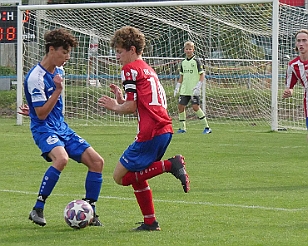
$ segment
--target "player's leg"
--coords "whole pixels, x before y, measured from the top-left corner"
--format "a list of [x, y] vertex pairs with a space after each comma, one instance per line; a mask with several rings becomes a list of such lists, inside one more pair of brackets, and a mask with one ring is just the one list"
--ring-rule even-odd
[[96, 211], [96, 203], [99, 197], [102, 185], [103, 180], [102, 173], [104, 162], [103, 158], [83, 139], [80, 141], [81, 137], [75, 134], [70, 140], [67, 144], [67, 149], [69, 156], [77, 162], [82, 163], [88, 167], [87, 175], [85, 182], [85, 190], [86, 192], [84, 200], [85, 200], [92, 206], [94, 213], [94, 219], [90, 225], [97, 226], [102, 226], [102, 224], [99, 220]]
[[[157, 155], [152, 151], [155, 144], [150, 141], [144, 142], [135, 142], [129, 146], [127, 150], [125, 150], [118, 163], [114, 171], [114, 178], [115, 182], [121, 185], [132, 185], [137, 202], [140, 208], [141, 212], [143, 216], [143, 221], [140, 226], [134, 230], [161, 230], [156, 220], [152, 192], [148, 184], [147, 180], [142, 179], [142, 180], [135, 176], [144, 173], [144, 174], [149, 170], [152, 174], [154, 170], [146, 169], [153, 161], [157, 160]], [[160, 149], [160, 145], [164, 144], [163, 152], [170, 142], [173, 134], [164, 134], [164, 137], [155, 140], [157, 141], [161, 140], [160, 144], [156, 145], [158, 149]]]
[[192, 104], [192, 107], [195, 113], [199, 119], [203, 124], [204, 127], [203, 134], [208, 134], [212, 132], [212, 130], [210, 128], [204, 112], [203, 111], [200, 107], [200, 97], [198, 96], [193, 96], [191, 100]]
[[[46, 221], [43, 212], [46, 200], [48, 198], [59, 179], [61, 172], [67, 164], [68, 160], [68, 155], [63, 146], [63, 142], [58, 139], [56, 135], [44, 134], [38, 138], [34, 137], [38, 146], [41, 150], [43, 154], [41, 155], [48, 161], [53, 163], [46, 171], [41, 182], [40, 188], [38, 194], [37, 200], [32, 210], [29, 215], [29, 219], [35, 223], [41, 226], [46, 226]], [[49, 139], [49, 141], [46, 140]]]
[[177, 133], [186, 133], [186, 114], [185, 107], [187, 106], [190, 99], [190, 98], [191, 97], [187, 96], [180, 95], [179, 100], [178, 106], [179, 118], [179, 124], [180, 122], [179, 131], [178, 129]]
[[152, 193], [151, 189], [148, 183], [148, 181], [144, 180], [146, 181], [142, 181], [131, 184], [134, 190], [134, 193], [139, 206], [143, 216], [143, 222], [139, 223], [142, 224], [133, 230], [139, 231], [141, 230], [154, 231], [160, 231], [161, 229], [159, 226], [158, 222], [156, 220], [155, 211]]
[[[136, 181], [136, 177], [131, 184], [126, 184], [127, 185], [133, 184], [132, 185], [136, 199], [142, 214], [144, 218], [144, 220], [139, 227], [134, 230], [160, 230], [160, 228], [157, 221], [156, 221], [154, 205], [153, 201], [152, 192], [146, 180], [141, 181]], [[114, 172], [113, 177], [116, 183], [120, 185], [124, 185], [123, 182], [123, 178], [127, 176], [132, 177], [136, 172], [131, 172], [119, 161], [115, 168]], [[134, 165], [132, 161], [128, 161], [128, 168], [133, 168]], [[126, 157], [130, 156], [130, 159], [135, 159], [128, 152], [126, 149]], [[123, 155], [120, 160], [124, 161]]]
[[[125, 186], [130, 185], [136, 182], [144, 181], [152, 178], [165, 172], [171, 172], [175, 177], [181, 181], [184, 191], [188, 193], [189, 187], [189, 179], [185, 167], [184, 157], [179, 155], [174, 157], [167, 160], [161, 160], [172, 138], [172, 134], [169, 133], [154, 137], [151, 141], [149, 141], [140, 143], [136, 142], [130, 146], [129, 146], [128, 150], [124, 152], [120, 161], [127, 169], [120, 174], [117, 178], [116, 182]], [[134, 153], [138, 153], [138, 149], [147, 150], [135, 156]], [[117, 173], [120, 173], [121, 169], [119, 167]], [[131, 172], [126, 172], [128, 169]], [[126, 159], [126, 162], [122, 161]], [[134, 165], [130, 165], [131, 162]]]

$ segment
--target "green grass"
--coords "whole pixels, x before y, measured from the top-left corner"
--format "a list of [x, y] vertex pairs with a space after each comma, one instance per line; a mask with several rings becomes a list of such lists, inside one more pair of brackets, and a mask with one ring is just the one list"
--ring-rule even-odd
[[188, 133], [180, 135], [175, 134], [167, 152], [165, 158], [180, 153], [186, 156], [187, 167], [191, 180], [191, 192], [184, 194], [178, 180], [169, 174], [164, 174], [149, 180], [155, 200], [156, 215], [162, 229], [162, 232], [133, 232], [129, 230], [142, 218], [131, 187], [123, 187], [116, 184], [112, 178], [113, 170], [123, 150], [132, 142], [135, 135], [135, 127], [73, 127], [78, 133], [89, 141], [92, 145], [105, 159], [104, 182], [96, 210], [105, 226], [98, 228], [89, 227], [81, 230], [73, 230], [66, 225], [63, 218], [63, 210], [67, 203], [73, 199], [82, 198], [84, 194], [84, 180], [86, 173], [85, 167], [70, 160], [51, 196], [47, 200], [45, 215], [47, 222], [46, 227], [40, 227], [28, 221], [28, 214], [34, 204], [42, 176], [49, 164], [40, 157], [40, 153], [33, 141], [27, 125], [16, 127], [14, 119], [0, 118], [0, 134], [1, 138], [0, 157], [1, 168], [0, 189], [1, 212], [0, 235], [0, 245], [121, 245], [160, 245], [203, 245], [218, 246], [222, 245], [233, 246], [297, 246], [308, 245], [308, 175], [306, 131], [269, 132], [269, 128], [254, 126], [211, 125], [213, 133], [209, 135], [201, 135], [201, 128], [196, 124], [188, 126]]

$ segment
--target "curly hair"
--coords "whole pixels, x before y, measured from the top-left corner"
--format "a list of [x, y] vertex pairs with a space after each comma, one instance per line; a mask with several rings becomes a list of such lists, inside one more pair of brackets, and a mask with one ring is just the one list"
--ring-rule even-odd
[[47, 32], [44, 36], [45, 44], [45, 48], [46, 54], [48, 53], [50, 45], [51, 46], [52, 46], [56, 49], [62, 46], [64, 48], [62, 49], [68, 50], [70, 46], [71, 47], [75, 47], [79, 44], [78, 43], [75, 38], [70, 32], [71, 31], [61, 28], [59, 29], [55, 29]]
[[136, 49], [136, 53], [139, 55], [142, 54], [145, 46], [145, 37], [143, 33], [138, 29], [130, 26], [126, 26], [119, 29], [115, 32], [113, 37], [111, 38], [110, 45], [113, 48], [123, 48], [128, 51], [133, 45]]

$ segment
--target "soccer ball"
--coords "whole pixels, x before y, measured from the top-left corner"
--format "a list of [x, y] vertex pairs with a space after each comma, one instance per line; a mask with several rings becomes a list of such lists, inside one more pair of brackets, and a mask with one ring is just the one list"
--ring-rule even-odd
[[65, 221], [71, 228], [78, 229], [84, 228], [86, 227], [92, 222], [94, 214], [93, 210], [90, 204], [87, 202], [83, 200], [74, 200], [70, 202], [69, 202], [65, 208], [64, 211], [64, 217]]

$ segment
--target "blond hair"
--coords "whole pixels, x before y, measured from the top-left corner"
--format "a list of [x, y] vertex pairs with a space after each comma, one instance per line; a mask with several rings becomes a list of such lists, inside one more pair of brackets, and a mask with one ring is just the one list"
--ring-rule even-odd
[[[298, 34], [303, 33], [308, 35], [308, 30], [306, 29], [301, 29], [295, 34], [295, 38], [296, 38]], [[295, 47], [295, 51], [298, 51], [298, 49], [299, 48]]]
[[188, 41], [184, 43], [184, 47], [188, 46], [194, 48], [194, 43], [192, 41]]

